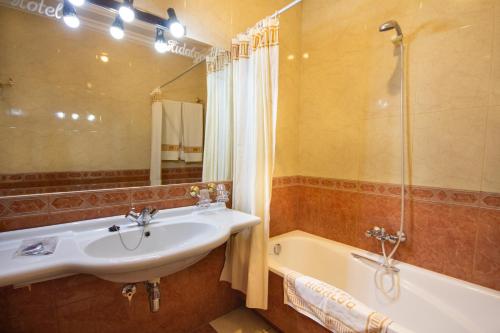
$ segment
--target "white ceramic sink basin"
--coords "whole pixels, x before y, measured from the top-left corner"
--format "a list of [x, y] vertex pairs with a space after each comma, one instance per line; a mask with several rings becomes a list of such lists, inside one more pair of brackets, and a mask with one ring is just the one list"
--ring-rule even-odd
[[[139, 257], [148, 254], [153, 254], [162, 251], [176, 248], [184, 244], [195, 243], [213, 235], [217, 232], [217, 228], [209, 224], [192, 222], [184, 222], [182, 223], [163, 225], [157, 225], [153, 224], [146, 227], [146, 229], [151, 235], [147, 237], [142, 237], [142, 241], [139, 247], [133, 250], [128, 250], [127, 248], [132, 249], [141, 241], [141, 237], [143, 232], [142, 228], [131, 228], [119, 234], [117, 232], [108, 234], [89, 243], [83, 248], [84, 252], [90, 256], [100, 258], [112, 258]], [[120, 240], [120, 236], [127, 247], [125, 248]]]
[[[104, 279], [117, 282], [137, 282], [155, 279], [181, 270], [204, 258], [210, 251], [226, 242], [230, 235], [259, 223], [260, 218], [215, 205], [207, 209], [199, 209], [195, 207], [188, 207], [165, 210], [158, 213], [153, 221], [144, 229], [119, 216], [9, 232], [0, 233], [0, 286], [27, 284], [69, 275], [81, 273], [92, 274]], [[48, 237], [57, 237], [57, 245], [53, 254], [38, 256], [18, 256], [14, 255], [23, 240], [39, 239]], [[120, 226], [120, 232], [110, 232], [108, 228], [113, 225]]]

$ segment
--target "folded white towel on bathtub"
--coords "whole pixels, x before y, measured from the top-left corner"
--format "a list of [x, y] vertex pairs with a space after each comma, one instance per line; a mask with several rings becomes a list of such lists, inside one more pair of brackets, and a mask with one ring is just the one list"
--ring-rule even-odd
[[388, 326], [392, 322], [389, 318], [382, 314], [374, 311], [344, 291], [321, 281], [315, 279], [290, 270], [285, 273], [284, 280], [284, 302], [302, 314], [312, 319], [332, 332], [337, 333], [384, 333], [388, 332]]

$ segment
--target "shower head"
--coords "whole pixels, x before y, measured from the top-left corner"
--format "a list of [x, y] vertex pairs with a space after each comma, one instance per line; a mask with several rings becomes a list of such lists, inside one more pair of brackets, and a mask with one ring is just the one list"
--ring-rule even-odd
[[397, 33], [397, 35], [394, 39], [393, 37], [393, 42], [397, 43], [401, 41], [403, 37], [403, 34], [400, 26], [397, 21], [393, 20], [390, 20], [380, 25], [379, 30], [381, 32], [389, 31], [390, 30], [395, 29]]
[[387, 31], [393, 29], [395, 29], [398, 35], [400, 36], [402, 35], [402, 31], [397, 21], [393, 20], [391, 20], [384, 23], [379, 27], [379, 31], [382, 32]]

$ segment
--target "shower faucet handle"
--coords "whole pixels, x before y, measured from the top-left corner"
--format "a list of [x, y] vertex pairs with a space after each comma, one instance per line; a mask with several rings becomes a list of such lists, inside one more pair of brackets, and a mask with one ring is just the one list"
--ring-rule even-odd
[[374, 237], [378, 240], [381, 241], [387, 241], [391, 243], [391, 244], [395, 244], [399, 239], [401, 243], [406, 241], [406, 235], [405, 233], [400, 231], [396, 232], [396, 234], [391, 234], [387, 233], [383, 227], [380, 227], [376, 226], [371, 229], [365, 232], [365, 236], [369, 238]]
[[377, 238], [386, 233], [384, 228], [377, 227], [379, 226], [374, 226], [372, 229], [368, 230], [365, 232], [365, 236], [369, 238], [372, 237], [377, 237]]

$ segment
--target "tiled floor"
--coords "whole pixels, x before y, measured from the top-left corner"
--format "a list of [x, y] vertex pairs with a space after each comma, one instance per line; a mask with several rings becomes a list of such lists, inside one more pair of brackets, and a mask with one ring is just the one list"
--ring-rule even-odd
[[209, 324], [214, 330], [210, 331], [209, 328], [201, 328], [195, 333], [208, 333], [212, 332], [223, 333], [279, 333], [274, 329], [262, 318], [251, 310], [242, 307], [216, 319]]

